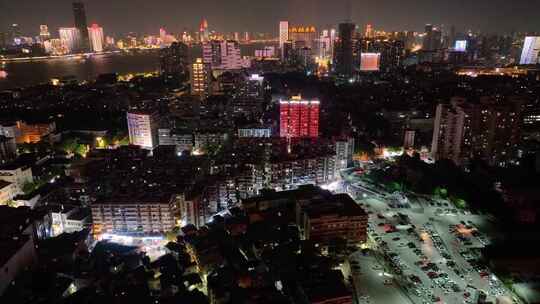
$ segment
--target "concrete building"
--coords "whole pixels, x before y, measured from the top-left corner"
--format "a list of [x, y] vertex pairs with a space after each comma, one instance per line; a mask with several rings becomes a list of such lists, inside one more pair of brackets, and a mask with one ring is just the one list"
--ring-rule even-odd
[[17, 156], [17, 152], [15, 138], [11, 138], [1, 135], [0, 136], [0, 165], [1, 165], [14, 160]]
[[111, 233], [114, 234], [134, 234], [141, 235], [171, 231], [176, 225], [177, 218], [176, 201], [175, 196], [161, 195], [141, 197], [126, 197], [112, 198], [102, 201], [98, 201], [93, 203], [91, 208], [92, 212], [93, 228], [95, 234]]
[[356, 244], [366, 242], [367, 238], [367, 230], [368, 214], [347, 194], [331, 194], [322, 192], [318, 195], [308, 200], [299, 200], [296, 204], [297, 224], [301, 229], [306, 239], [328, 245], [333, 240], [341, 238], [345, 239], [349, 244]]
[[27, 207], [14, 208], [6, 206], [0, 206], [0, 247], [2, 250], [0, 252], [0, 296], [3, 294], [11, 282], [21, 273], [26, 270], [31, 269], [37, 265], [37, 255], [36, 251], [38, 239], [49, 237], [50, 226], [41, 213], [33, 211]]
[[415, 142], [415, 137], [416, 131], [411, 129], [406, 129], [404, 132], [404, 138], [403, 145], [404, 149], [414, 148]]
[[315, 26], [311, 25], [305, 26], [299, 25], [297, 26], [289, 27], [288, 40], [290, 40], [294, 43], [303, 42], [306, 47], [312, 48], [316, 47], [315, 42], [317, 38], [317, 31]]
[[87, 28], [90, 45], [91, 51], [96, 52], [102, 52], [104, 49], [104, 37], [103, 28], [96, 24], [92, 24], [92, 26]]
[[451, 159], [458, 165], [466, 165], [473, 157], [478, 157], [493, 165], [503, 166], [515, 158], [515, 154], [520, 137], [521, 113], [521, 105], [520, 101], [509, 100], [502, 102], [497, 102], [487, 98], [483, 98], [477, 103], [468, 102], [463, 98], [453, 98], [449, 104], [439, 104], [436, 111], [431, 152], [435, 160], [444, 159]]
[[28, 123], [24, 121], [17, 121], [13, 124], [9, 123], [2, 127], [4, 136], [9, 137], [15, 137], [17, 144], [26, 143], [37, 143], [43, 140], [50, 135], [54, 134], [56, 131], [56, 122], [34, 123]]
[[168, 47], [160, 50], [160, 73], [166, 77], [175, 77], [182, 81], [187, 80], [187, 73], [189, 69], [189, 49], [187, 45], [181, 42], [174, 42]]
[[337, 139], [335, 143], [336, 151], [336, 170], [342, 170], [351, 167], [353, 164], [354, 146], [354, 142], [355, 144], [354, 138], [350, 137], [344, 137], [346, 138]]
[[212, 132], [196, 132], [194, 135], [194, 150], [199, 151], [203, 151], [211, 146], [218, 146], [222, 144], [226, 141], [228, 137], [228, 133]]
[[334, 56], [334, 66], [335, 72], [339, 77], [348, 78], [352, 77], [354, 72], [353, 61], [353, 38], [354, 34], [355, 24], [351, 23], [340, 23], [339, 26], [339, 37], [338, 41], [335, 46]]
[[17, 194], [23, 194], [23, 189], [25, 184], [33, 182], [33, 177], [32, 170], [29, 166], [21, 165], [14, 163], [0, 167], [0, 180], [11, 183], [15, 185]]
[[289, 22], [287, 21], [280, 21], [279, 24], [279, 47], [281, 51], [281, 57], [283, 60], [283, 53], [284, 43], [288, 41], [289, 39]]
[[255, 126], [251, 126], [243, 127], [238, 129], [238, 137], [241, 138], [258, 138], [262, 137], [267, 138], [271, 137], [271, 128], [257, 125], [253, 125]]
[[[81, 47], [81, 33], [78, 28], [72, 27], [63, 27], [59, 29], [59, 36], [62, 43], [67, 50], [67, 52], [72, 53], [77, 52]], [[87, 33], [87, 30], [85, 26], [85, 30]]]
[[181, 153], [185, 151], [192, 151], [194, 144], [193, 134], [189, 133], [185, 133], [177, 130], [165, 129], [158, 129], [159, 139], [159, 146], [175, 146], [176, 153]]
[[244, 60], [241, 56], [240, 48], [238, 42], [230, 40], [226, 40], [222, 41], [218, 40], [212, 40], [203, 44], [203, 63], [209, 64], [212, 70], [238, 70], [249, 67], [249, 61]]
[[529, 36], [525, 38], [524, 43], [520, 59], [520, 64], [524, 65], [531, 64], [539, 64], [540, 41], [540, 37], [536, 36]]
[[319, 108], [320, 102], [317, 100], [302, 100], [301, 96], [296, 96], [288, 100], [280, 100], [280, 136], [289, 138], [304, 137], [318, 137], [319, 127]]
[[13, 199], [18, 193], [18, 189], [14, 183], [6, 182], [7, 181], [0, 180], [0, 205], [5, 205]]
[[75, 1], [72, 5], [74, 17], [74, 21], [75, 27], [78, 31], [80, 36], [80, 42], [79, 47], [81, 51], [85, 52], [90, 49], [89, 34], [87, 30], [87, 19], [86, 14], [85, 7], [84, 3], [80, 1]]
[[131, 111], [127, 113], [127, 120], [130, 144], [139, 146], [145, 149], [149, 150], [153, 150], [158, 144], [158, 138], [159, 116], [157, 112], [141, 111]]
[[202, 58], [197, 58], [194, 63], [191, 64], [190, 77], [191, 90], [191, 94], [198, 96], [204, 99], [210, 95], [211, 95], [211, 82], [212, 78], [210, 64], [204, 63]]

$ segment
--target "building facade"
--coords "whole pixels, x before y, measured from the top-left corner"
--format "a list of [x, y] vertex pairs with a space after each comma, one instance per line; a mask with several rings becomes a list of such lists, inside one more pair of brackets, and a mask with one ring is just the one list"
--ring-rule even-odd
[[211, 94], [211, 69], [209, 64], [203, 62], [203, 58], [197, 58], [191, 65], [190, 79], [191, 87], [191, 94], [203, 98], [203, 99], [207, 97]]
[[102, 52], [104, 49], [104, 37], [103, 28], [96, 24], [92, 24], [92, 26], [87, 28], [89, 37], [90, 47], [91, 51], [96, 52]]
[[157, 112], [132, 111], [127, 113], [127, 119], [128, 129], [130, 144], [139, 146], [145, 149], [152, 150], [158, 145], [158, 137], [159, 117]]
[[170, 231], [176, 226], [176, 202], [175, 197], [165, 196], [153, 198], [132, 198], [110, 199], [106, 201], [98, 201], [93, 203], [91, 208], [93, 221], [93, 229], [95, 234], [101, 234], [105, 233], [116, 234], [143, 234], [162, 233]]
[[[78, 28], [72, 27], [63, 27], [59, 29], [59, 36], [62, 43], [65, 48], [66, 48], [67, 52], [72, 53], [77, 52], [81, 47], [81, 32]], [[87, 28], [85, 26], [85, 32], [87, 32]]]
[[237, 41], [229, 40], [219, 41], [221, 40], [214, 40], [203, 43], [203, 63], [209, 64], [212, 69], [223, 70], [237, 70], [248, 67], [250, 63], [242, 59], [239, 45]]
[[304, 137], [318, 137], [319, 127], [319, 108], [320, 102], [317, 100], [302, 100], [301, 96], [297, 96], [289, 100], [280, 100], [280, 136], [289, 138]]
[[485, 98], [476, 103], [468, 102], [463, 98], [454, 98], [450, 104], [439, 104], [436, 111], [431, 152], [435, 160], [444, 159], [450, 159], [458, 165], [465, 165], [473, 158], [480, 158], [492, 165], [504, 166], [515, 158], [521, 130], [521, 105], [520, 101], [508, 100], [504, 102], [498, 102]]

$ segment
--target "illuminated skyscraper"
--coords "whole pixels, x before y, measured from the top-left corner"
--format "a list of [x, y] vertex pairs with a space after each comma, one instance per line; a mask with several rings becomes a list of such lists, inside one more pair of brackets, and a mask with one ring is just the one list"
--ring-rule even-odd
[[199, 96], [203, 98], [207, 97], [210, 93], [211, 75], [211, 71], [209, 65], [204, 63], [202, 58], [197, 58], [191, 66], [190, 76], [191, 88], [191, 94], [194, 95]]
[[65, 47], [69, 53], [75, 52], [80, 49], [81, 41], [81, 37], [80, 32], [77, 28], [73, 27], [71, 28], [61, 28], [59, 29], [59, 33], [60, 39]]
[[289, 22], [287, 21], [280, 21], [279, 26], [279, 46], [282, 51], [283, 49], [283, 44], [289, 40]]
[[335, 54], [335, 58], [334, 62], [336, 74], [341, 77], [349, 78], [353, 76], [353, 37], [355, 28], [355, 24], [346, 22], [339, 24], [339, 38], [336, 44], [334, 54]]
[[520, 64], [537, 64], [539, 63], [540, 41], [540, 37], [536, 36], [529, 36], [525, 38], [525, 39], [523, 48], [520, 60]]
[[80, 43], [79, 47], [80, 47], [82, 51], [86, 51], [90, 49], [89, 36], [87, 29], [87, 21], [84, 2], [73, 2], [73, 11], [74, 15], [75, 27], [79, 30], [80, 36]]
[[319, 108], [320, 102], [317, 100], [302, 100], [301, 96], [296, 96], [289, 100], [280, 100], [280, 136], [289, 138], [308, 137], [318, 137], [319, 123]]
[[128, 129], [130, 144], [139, 146], [144, 149], [153, 150], [158, 144], [158, 137], [159, 117], [157, 112], [133, 111], [127, 112], [127, 119]]
[[207, 20], [203, 18], [200, 24], [200, 38], [201, 42], [205, 42], [209, 40], [209, 35], [208, 24]]
[[19, 25], [14, 23], [14, 24], [11, 25], [8, 30], [8, 45], [12, 45], [15, 44], [15, 40], [20, 39], [20, 38], [22, 35]]
[[93, 24], [92, 26], [88, 28], [88, 32], [90, 41], [91, 49], [94, 52], [102, 52], [103, 50], [104, 36], [103, 32], [103, 28], [98, 26], [97, 24]]
[[305, 43], [305, 47], [313, 48], [315, 45], [315, 41], [318, 37], [317, 36], [317, 32], [315, 26], [295, 26], [289, 28], [288, 38], [294, 43], [301, 42]]

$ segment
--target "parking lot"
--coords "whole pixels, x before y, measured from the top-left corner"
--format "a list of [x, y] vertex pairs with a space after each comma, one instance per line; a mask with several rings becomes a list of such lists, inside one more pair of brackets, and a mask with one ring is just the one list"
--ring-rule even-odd
[[[408, 200], [402, 204], [395, 204], [395, 198], [387, 193], [376, 195], [361, 195], [349, 186], [349, 193], [370, 213], [369, 230], [369, 244], [372, 249], [367, 257], [360, 257], [356, 254], [350, 257], [350, 261], [359, 265], [359, 274], [353, 275], [355, 287], [362, 293], [358, 303], [475, 303], [479, 297], [484, 297], [489, 301], [495, 302], [498, 298], [513, 299], [513, 303], [520, 303], [489, 269], [479, 262], [479, 249], [490, 242], [489, 234], [495, 230], [485, 215], [476, 215], [463, 210], [458, 210], [448, 201], [422, 198], [407, 194]], [[376, 266], [383, 267], [381, 271], [373, 270]]]

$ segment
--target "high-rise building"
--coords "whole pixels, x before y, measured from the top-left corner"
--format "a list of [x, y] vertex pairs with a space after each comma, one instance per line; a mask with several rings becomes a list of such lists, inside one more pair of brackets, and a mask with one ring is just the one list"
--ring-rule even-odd
[[22, 34], [19, 26], [20, 25], [15, 23], [11, 25], [8, 30], [8, 35], [7, 39], [8, 41], [8, 45], [12, 45], [16, 44], [16, 40], [19, 41]]
[[209, 40], [209, 33], [208, 24], [207, 20], [203, 18], [200, 24], [199, 35], [200, 33], [200, 40], [201, 42], [205, 42]]
[[283, 49], [284, 43], [288, 41], [289, 39], [289, 22], [287, 21], [280, 21], [279, 26], [279, 46], [282, 53], [282, 60], [283, 58]]
[[367, 24], [366, 27], [366, 28], [364, 36], [366, 38], [372, 38], [374, 37], [374, 33], [373, 28], [371, 24]]
[[302, 42], [304, 43], [306, 47], [312, 48], [316, 46], [315, 42], [317, 38], [317, 32], [315, 26], [294, 26], [289, 28], [288, 35], [289, 40], [293, 41], [293, 43]]
[[308, 137], [318, 137], [319, 125], [319, 110], [320, 102], [317, 100], [302, 100], [301, 96], [295, 96], [289, 100], [280, 100], [280, 136], [289, 138]]
[[180, 80], [187, 80], [188, 65], [189, 55], [189, 49], [187, 45], [181, 42], [174, 42], [168, 47], [160, 50], [160, 65], [161, 73], [166, 76], [170, 76], [179, 77]]
[[158, 138], [159, 116], [157, 112], [139, 111], [131, 111], [127, 113], [127, 119], [128, 129], [130, 144], [139, 146], [144, 149], [153, 150], [158, 144]]
[[242, 59], [239, 45], [237, 41], [228, 40], [228, 41], [213, 40], [203, 43], [203, 62], [210, 65], [212, 69], [230, 70], [234, 70], [241, 69], [249, 65]]
[[91, 49], [94, 52], [102, 52], [103, 50], [104, 39], [103, 28], [96, 24], [92, 24], [92, 26], [88, 28], [88, 31]]
[[79, 29], [75, 28], [76, 27], [66, 28], [64, 27], [59, 29], [59, 33], [60, 39], [65, 47], [69, 53], [77, 52], [80, 48], [81, 42], [81, 35]]
[[404, 149], [414, 148], [415, 142], [415, 137], [416, 131], [411, 129], [406, 129], [404, 132], [404, 136], [403, 145]]
[[400, 67], [404, 56], [405, 50], [403, 41], [399, 40], [387, 39], [369, 39], [365, 38], [358, 41], [361, 54], [361, 65], [365, 67], [363, 60], [372, 58], [368, 56], [364, 56], [364, 54], [379, 54], [379, 68], [383, 71], [388, 71], [395, 68]]
[[353, 137], [344, 136], [344, 137], [337, 139], [335, 143], [336, 151], [336, 169], [341, 170], [345, 169], [353, 165], [354, 147], [355, 142]]
[[50, 33], [47, 25], [40, 25], [40, 39], [42, 43], [50, 39]]
[[479, 103], [472, 103], [463, 98], [454, 98], [450, 104], [439, 104], [436, 110], [431, 153], [435, 160], [444, 159], [450, 159], [458, 165], [466, 165], [468, 161], [476, 157], [484, 160], [492, 165], [504, 165], [515, 156], [516, 146], [520, 138], [520, 127], [521, 105], [520, 101], [495, 102], [487, 98], [482, 98]]
[[429, 51], [433, 51], [438, 50], [442, 47], [441, 43], [442, 37], [442, 32], [437, 28], [430, 24], [425, 25], [425, 30], [423, 42], [423, 50]]
[[75, 26], [79, 31], [80, 35], [80, 47], [82, 51], [88, 51], [90, 48], [89, 35], [87, 29], [88, 28], [87, 24], [87, 20], [84, 2], [77, 1], [72, 4], [74, 16]]
[[209, 65], [204, 63], [202, 58], [197, 58], [191, 66], [190, 76], [191, 88], [191, 94], [204, 98], [210, 95], [211, 81], [211, 70]]
[[353, 37], [355, 28], [355, 24], [351, 23], [340, 23], [339, 26], [339, 38], [336, 44], [335, 49], [335, 56], [334, 61], [335, 71], [338, 76], [343, 77], [349, 78], [353, 76]]
[[539, 63], [540, 41], [540, 37], [538, 36], [529, 36], [525, 37], [523, 48], [520, 60], [520, 64], [537, 64]]
[[330, 31], [328, 30], [323, 30], [319, 38], [319, 57], [322, 59], [330, 59], [334, 57], [332, 57], [333, 49], [333, 44], [331, 38]]

